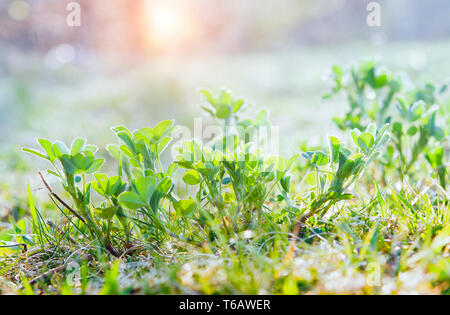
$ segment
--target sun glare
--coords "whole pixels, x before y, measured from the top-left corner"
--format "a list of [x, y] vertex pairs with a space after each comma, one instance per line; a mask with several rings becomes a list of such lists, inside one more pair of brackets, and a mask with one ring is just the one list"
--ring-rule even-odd
[[162, 2], [163, 1], [154, 1], [148, 0], [146, 7], [146, 14], [148, 29], [148, 35], [149, 39], [154, 46], [165, 49], [177, 46], [188, 40], [191, 28], [191, 21], [188, 19], [187, 12], [181, 2], [170, 0]]

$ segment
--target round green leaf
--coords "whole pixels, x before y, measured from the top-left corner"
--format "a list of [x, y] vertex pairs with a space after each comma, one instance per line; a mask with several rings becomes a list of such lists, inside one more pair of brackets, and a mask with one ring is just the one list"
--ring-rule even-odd
[[147, 205], [136, 193], [132, 192], [125, 192], [120, 195], [118, 200], [120, 205], [125, 208], [132, 210], [135, 210], [143, 207]]
[[194, 170], [188, 170], [183, 177], [183, 180], [186, 184], [194, 186], [199, 184], [201, 182], [201, 178], [198, 172]]
[[187, 200], [181, 200], [173, 203], [174, 207], [176, 211], [184, 216], [191, 216], [194, 212], [196, 209], [196, 205], [195, 201], [191, 198]]

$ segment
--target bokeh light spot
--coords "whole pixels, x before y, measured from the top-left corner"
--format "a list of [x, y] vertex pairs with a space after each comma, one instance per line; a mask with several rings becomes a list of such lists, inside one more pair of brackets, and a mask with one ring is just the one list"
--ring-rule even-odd
[[17, 21], [21, 21], [25, 20], [28, 16], [30, 11], [30, 6], [27, 2], [20, 0], [14, 0], [9, 4], [8, 9], [8, 13], [11, 18]]
[[162, 2], [163, 1], [155, 1], [147, 0], [146, 5], [146, 15], [148, 31], [148, 36], [151, 43], [159, 48], [170, 48], [181, 44], [189, 40], [189, 37], [192, 30], [192, 21], [189, 16], [189, 13], [185, 5], [181, 2], [171, 0]]
[[56, 69], [66, 64], [70, 63], [74, 61], [76, 57], [76, 53], [75, 49], [72, 45], [68, 44], [61, 44], [48, 52], [45, 58], [45, 62], [47, 66], [53, 69]]

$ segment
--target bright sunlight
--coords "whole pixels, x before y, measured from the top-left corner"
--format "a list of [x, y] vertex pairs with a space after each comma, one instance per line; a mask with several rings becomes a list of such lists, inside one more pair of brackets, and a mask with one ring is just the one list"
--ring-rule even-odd
[[152, 45], [162, 49], [167, 49], [175, 47], [187, 42], [192, 34], [193, 26], [193, 22], [190, 17], [188, 8], [180, 1], [175, 0], [165, 1], [164, 2], [160, 1], [147, 0], [145, 7], [148, 31], [148, 37]]

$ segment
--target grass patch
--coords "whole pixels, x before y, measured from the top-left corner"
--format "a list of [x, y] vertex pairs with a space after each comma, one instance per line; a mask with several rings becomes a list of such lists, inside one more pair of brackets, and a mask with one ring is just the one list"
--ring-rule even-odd
[[[163, 164], [162, 154], [171, 146], [177, 126], [171, 120], [133, 131], [121, 126], [112, 127], [118, 142], [105, 147], [111, 157], [104, 159], [98, 153], [98, 148], [79, 136], [69, 145], [38, 138], [40, 149], [23, 149], [48, 163], [49, 167], [45, 173], [38, 172], [49, 197], [48, 201], [34, 200], [33, 191], [28, 187], [29, 215], [13, 218], [0, 233], [0, 269], [2, 293], [47, 294], [270, 294], [335, 293], [354, 294], [449, 293], [449, 241], [450, 233], [447, 185], [448, 181], [448, 137], [449, 115], [441, 100], [445, 95], [447, 86], [437, 87], [429, 84], [412, 88], [404, 83], [406, 79], [371, 60], [345, 69], [335, 66], [331, 74], [332, 90], [328, 97], [342, 93], [348, 102], [348, 111], [333, 120], [339, 128], [347, 133], [347, 138], [330, 137], [327, 147], [305, 148], [290, 158], [264, 153], [264, 139], [253, 136], [271, 128], [266, 110], [251, 118], [245, 116], [246, 102], [224, 90], [217, 95], [202, 90], [207, 103], [203, 108], [216, 122], [221, 133], [206, 144], [192, 138], [178, 144], [174, 158]], [[114, 173], [100, 173], [106, 161]], [[51, 187], [49, 177], [56, 178], [61, 187]], [[42, 207], [54, 209], [42, 211]]]

